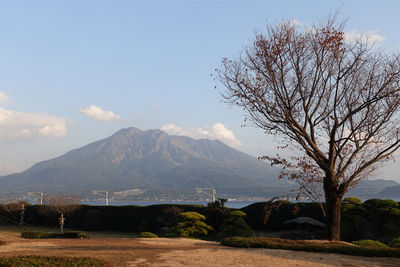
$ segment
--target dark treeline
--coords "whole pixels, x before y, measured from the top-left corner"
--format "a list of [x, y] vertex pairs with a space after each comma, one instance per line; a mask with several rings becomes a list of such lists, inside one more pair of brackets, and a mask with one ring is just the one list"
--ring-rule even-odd
[[[167, 204], [147, 206], [100, 206], [78, 205], [57, 206], [35, 205], [26, 204], [24, 214], [24, 222], [28, 225], [39, 226], [58, 227], [58, 218], [62, 212], [66, 218], [64, 227], [87, 230], [100, 230], [130, 232], [142, 232], [146, 231], [160, 233], [164, 227], [173, 227], [177, 222], [179, 213], [190, 211], [198, 212], [206, 217], [206, 223], [215, 229], [219, 228], [231, 209], [211, 205], [207, 207], [202, 205], [183, 205]], [[400, 204], [392, 200], [371, 199], [362, 203], [359, 199], [351, 197], [343, 200], [342, 213], [342, 224], [341, 239], [347, 241], [366, 239], [372, 239], [387, 242], [400, 236]], [[310, 217], [324, 223], [324, 218], [319, 205], [315, 203], [293, 203], [285, 201], [271, 203], [265, 202], [255, 203], [241, 209], [246, 215], [244, 219], [251, 228], [257, 231], [272, 231], [295, 230], [293, 224], [287, 224], [283, 222], [299, 217]], [[0, 224], [19, 223], [21, 205], [14, 204], [0, 205]], [[270, 214], [266, 217], [269, 210]]]

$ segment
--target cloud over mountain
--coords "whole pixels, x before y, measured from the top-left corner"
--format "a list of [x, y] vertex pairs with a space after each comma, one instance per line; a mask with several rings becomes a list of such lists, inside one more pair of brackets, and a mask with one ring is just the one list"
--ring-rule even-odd
[[215, 123], [214, 125], [201, 128], [184, 129], [174, 124], [169, 124], [165, 125], [160, 129], [172, 135], [187, 136], [196, 139], [200, 139], [204, 138], [209, 139], [217, 139], [232, 147], [237, 148], [241, 146], [242, 144], [235, 136], [233, 132], [227, 128], [221, 123]]
[[117, 121], [121, 119], [119, 115], [114, 114], [114, 112], [110, 111], [106, 111], [99, 107], [94, 105], [90, 105], [89, 107], [79, 109], [79, 112], [90, 118], [100, 121], [109, 122], [113, 121]]

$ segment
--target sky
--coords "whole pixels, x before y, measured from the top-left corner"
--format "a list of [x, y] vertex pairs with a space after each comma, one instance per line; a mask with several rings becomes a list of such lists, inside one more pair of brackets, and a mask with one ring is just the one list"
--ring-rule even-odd
[[[22, 1], [0, 1], [0, 175], [23, 171], [37, 162], [59, 156], [68, 151], [109, 136], [122, 128], [135, 127], [143, 130], [152, 129], [161, 129], [171, 134], [183, 135], [199, 138], [219, 139], [229, 145], [256, 157], [275, 152], [276, 142], [261, 130], [250, 126], [242, 127], [244, 116], [243, 111], [222, 101], [220, 93], [223, 89], [212, 76], [221, 65], [222, 58], [236, 56], [252, 39], [255, 30], [262, 31], [267, 23], [288, 19], [307, 25], [317, 22], [336, 10], [340, 10], [340, 17], [347, 20], [346, 32], [349, 40], [362, 32], [390, 53], [400, 50], [399, 17], [400, 1], [392, 0], [315, 1], [311, 0], [242, 1], [236, 0], [136, 1], [120, 0], [106, 1], [98, 0]], [[395, 171], [400, 163], [394, 163], [379, 172], [379, 178], [400, 180]]]

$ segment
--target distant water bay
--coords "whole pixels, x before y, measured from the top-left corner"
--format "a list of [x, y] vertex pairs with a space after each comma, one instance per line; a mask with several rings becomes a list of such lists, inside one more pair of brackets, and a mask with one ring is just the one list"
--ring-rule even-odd
[[[123, 206], [130, 205], [145, 206], [165, 204], [197, 204], [207, 206], [208, 202], [204, 201], [185, 202], [163, 201], [109, 201], [109, 206]], [[239, 209], [258, 202], [264, 202], [262, 201], [229, 201], [225, 203], [225, 207]], [[81, 204], [97, 206], [105, 206], [105, 201], [82, 201]], [[393, 200], [400, 203], [400, 198], [391, 198]], [[31, 204], [36, 205], [40, 203], [34, 201], [30, 201]], [[301, 200], [300, 202], [312, 202], [309, 200]], [[361, 199], [364, 203], [367, 199]], [[298, 202], [295, 200], [291, 200], [291, 202]]]
[[[148, 206], [152, 205], [169, 204], [198, 204], [206, 206], [208, 202], [189, 202], [157, 201], [125, 201], [117, 202], [109, 201], [109, 205], [112, 206], [122, 206], [129, 205]], [[254, 201], [229, 201], [225, 203], [225, 206], [229, 208], [242, 208], [254, 203], [256, 202]], [[100, 206], [105, 205], [105, 201], [83, 201], [82, 204], [91, 205], [95, 205]]]

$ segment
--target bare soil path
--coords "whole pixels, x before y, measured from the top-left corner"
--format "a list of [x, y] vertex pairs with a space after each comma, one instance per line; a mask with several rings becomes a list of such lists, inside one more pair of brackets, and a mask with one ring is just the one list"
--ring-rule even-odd
[[118, 233], [98, 233], [88, 234], [92, 237], [86, 240], [70, 239], [43, 239], [39, 240], [23, 239], [19, 237], [20, 231], [0, 228], [0, 239], [7, 242], [5, 245], [0, 246], [0, 256], [33, 255], [60, 256], [88, 256], [103, 259], [109, 262], [114, 266], [239, 266], [271, 266], [275, 267], [294, 266], [309, 266], [313, 267], [336, 266], [356, 267], [363, 266], [387, 266], [400, 267], [400, 260], [395, 258], [369, 258], [334, 254], [262, 249], [245, 249], [225, 247], [216, 242], [179, 238], [175, 239], [163, 238], [156, 239], [134, 238], [120, 238], [129, 235]]

